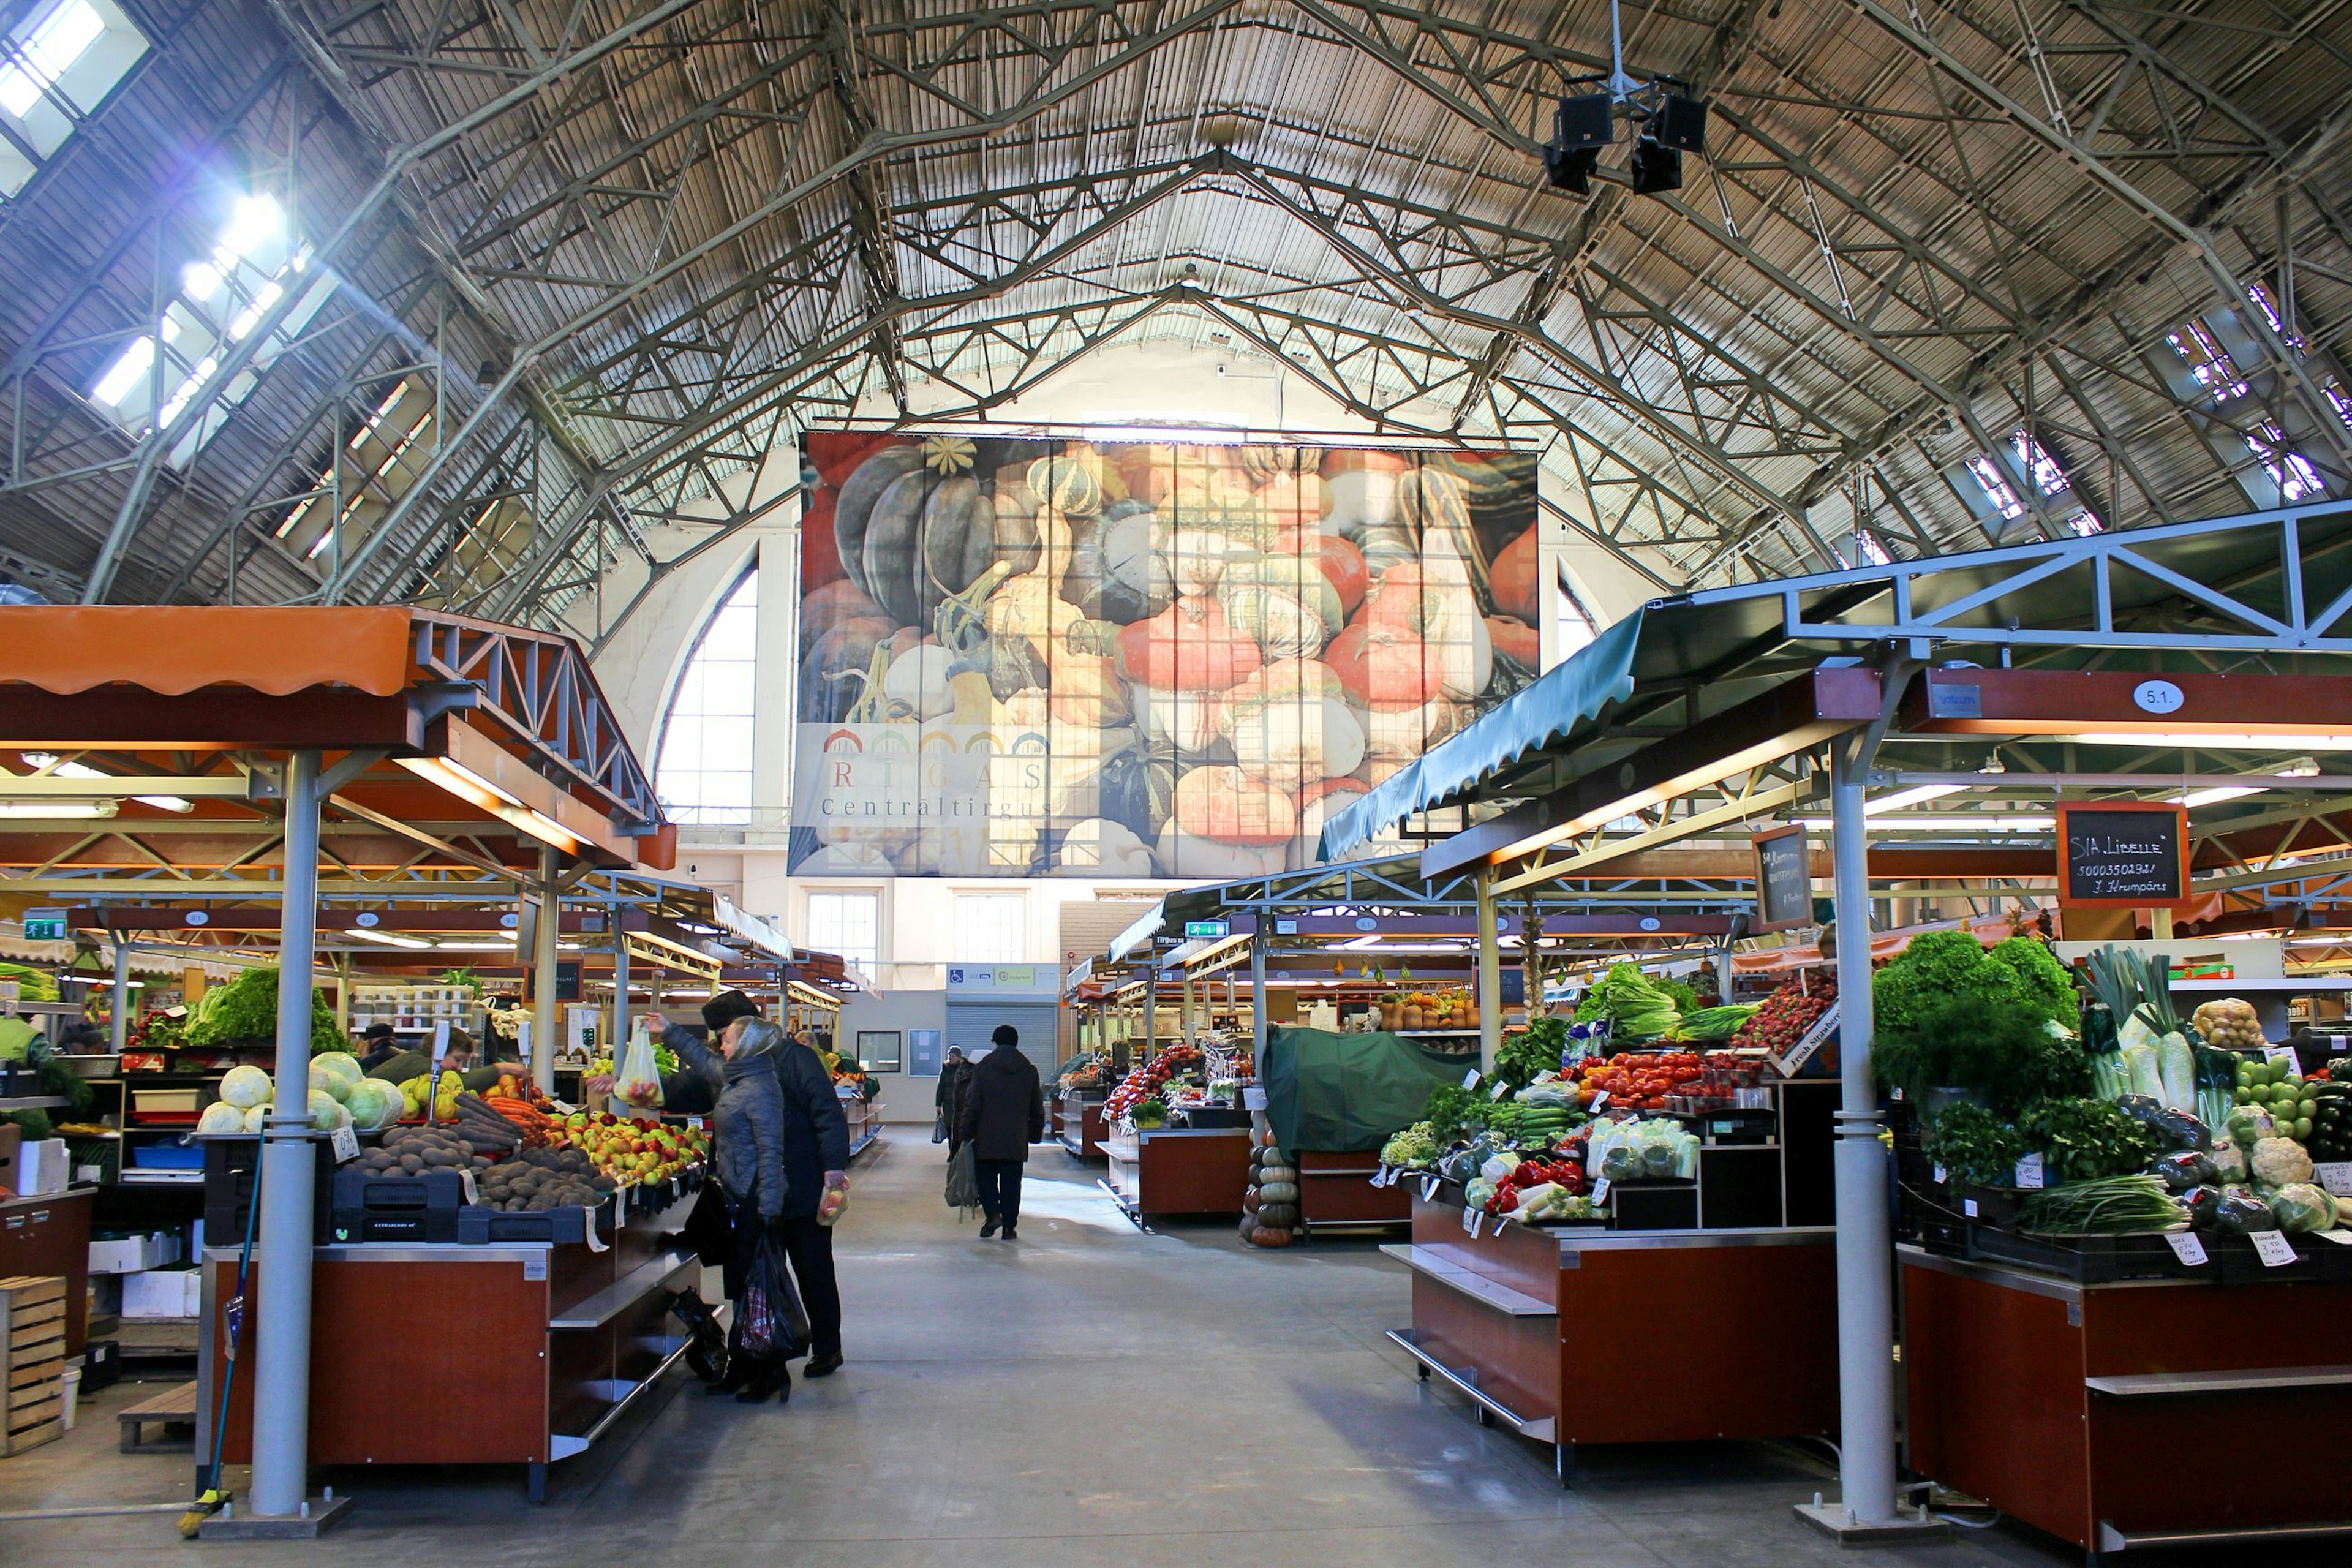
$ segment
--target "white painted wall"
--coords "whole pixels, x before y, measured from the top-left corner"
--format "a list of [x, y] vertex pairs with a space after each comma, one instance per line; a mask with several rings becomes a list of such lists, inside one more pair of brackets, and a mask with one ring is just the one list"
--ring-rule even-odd
[[[945, 1031], [945, 993], [936, 989], [852, 997], [844, 1006], [835, 1046], [845, 1053], [853, 1052], [857, 1030], [896, 1030], [901, 1034], [902, 1060], [906, 1059], [906, 1033], [919, 1027]], [[919, 1076], [903, 1072], [875, 1074], [880, 1082], [879, 1100], [885, 1122], [896, 1124], [929, 1124], [934, 1115], [933, 1097], [938, 1082], [937, 1076]]]

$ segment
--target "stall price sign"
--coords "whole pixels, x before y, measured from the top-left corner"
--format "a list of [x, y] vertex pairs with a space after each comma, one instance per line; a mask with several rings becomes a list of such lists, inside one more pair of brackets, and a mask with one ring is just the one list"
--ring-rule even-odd
[[2263, 1048], [2264, 1063], [2273, 1063], [2284, 1060], [2291, 1071], [2300, 1071], [2299, 1058], [2294, 1047], [2284, 1045], [2265, 1045]]
[[2200, 1266], [2208, 1262], [2208, 1257], [2199, 1237], [2190, 1231], [2165, 1232], [2166, 1239], [2181, 1263], [2190, 1267]]
[[2316, 1164], [2315, 1168], [2315, 1179], [2329, 1194], [2339, 1197], [2352, 1196], [2352, 1162], [2330, 1162]]
[[358, 1156], [360, 1151], [356, 1131], [348, 1123], [334, 1128], [331, 1136], [332, 1157], [337, 1163], [347, 1162]]
[[1480, 1233], [1484, 1221], [1484, 1215], [1474, 1206], [1465, 1206], [1463, 1212], [1463, 1230], [1475, 1240]]
[[1841, 1006], [1840, 1003], [1833, 1001], [1797, 1041], [1783, 1050], [1768, 1055], [1767, 1061], [1783, 1079], [1793, 1078], [1838, 1026]]
[[2248, 1234], [2257, 1254], [2265, 1266], [2275, 1268], [2293, 1265], [2298, 1258], [2292, 1245], [2282, 1233], [2275, 1231], [2255, 1231]]
[[2057, 851], [2061, 904], [2118, 908], [2169, 908], [2183, 902], [2188, 886], [2189, 821], [2186, 806], [2158, 802], [2102, 802], [2095, 804], [2061, 803], [2057, 808]]
[[1423, 1179], [1421, 1190], [1421, 1197], [1423, 1202], [1432, 1201], [1439, 1184], [1439, 1179], [1433, 1175]]
[[1601, 1177], [1595, 1182], [1590, 1195], [1590, 1201], [1592, 1207], [1598, 1209], [1606, 1204], [1610, 1193], [1611, 1182], [1608, 1177]]
[[1467, 1070], [1463, 1080], [1462, 1087], [1465, 1091], [1475, 1089], [1481, 1079], [1480, 1071], [1474, 1068]]
[[1751, 843], [1755, 858], [1758, 897], [1758, 918], [1751, 929], [1759, 931], [1777, 931], [1811, 924], [1812, 910], [1810, 839], [1802, 826], [1793, 824], [1752, 835]]
[[2014, 1175], [2016, 1186], [2022, 1190], [2041, 1190], [2045, 1184], [2042, 1155], [2037, 1152], [2021, 1157], [2015, 1163]]

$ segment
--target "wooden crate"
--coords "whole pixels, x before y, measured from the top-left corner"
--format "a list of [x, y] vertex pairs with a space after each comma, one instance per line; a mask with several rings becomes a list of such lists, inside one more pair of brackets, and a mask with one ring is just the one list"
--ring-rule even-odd
[[9, 1456], [60, 1436], [67, 1326], [66, 1280], [61, 1278], [17, 1277], [0, 1280], [0, 1456]]

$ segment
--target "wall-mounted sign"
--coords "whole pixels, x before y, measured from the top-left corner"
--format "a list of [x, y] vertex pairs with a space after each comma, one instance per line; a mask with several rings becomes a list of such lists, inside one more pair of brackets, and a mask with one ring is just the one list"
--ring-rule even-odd
[[2061, 904], [2131, 908], [2168, 908], [2185, 900], [2189, 877], [2189, 825], [2187, 809], [2179, 805], [2151, 802], [2105, 802], [2094, 804], [2059, 804], [2057, 851]]
[[1187, 921], [1183, 933], [1187, 939], [1221, 939], [1230, 935], [1230, 921], [1225, 920]]
[[1755, 834], [1751, 840], [1756, 861], [1758, 917], [1753, 929], [1767, 932], [1811, 924], [1812, 911], [1810, 839], [1802, 827], [1793, 824]]
[[68, 913], [64, 908], [37, 908], [25, 910], [22, 920], [24, 936], [27, 941], [66, 940]]

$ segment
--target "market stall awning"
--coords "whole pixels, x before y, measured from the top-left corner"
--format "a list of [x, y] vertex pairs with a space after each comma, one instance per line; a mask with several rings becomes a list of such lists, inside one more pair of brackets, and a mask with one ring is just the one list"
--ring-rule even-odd
[[1656, 736], [1692, 729], [1800, 673], [1858, 660], [1876, 647], [1897, 647], [1940, 659], [1967, 658], [1966, 649], [2000, 647], [2001, 661], [2076, 670], [2097, 658], [2146, 672], [2202, 673], [2215, 655], [2262, 654], [2275, 673], [2343, 673], [2352, 663], [2352, 507], [2334, 501], [2212, 520], [2050, 541], [1696, 593], [1651, 601], [1570, 658], [1352, 804], [1325, 828], [1321, 852], [1333, 860], [1419, 814], [1472, 800], [1545, 793], [1622, 757], [1633, 744], [1595, 744], [1649, 717]]

